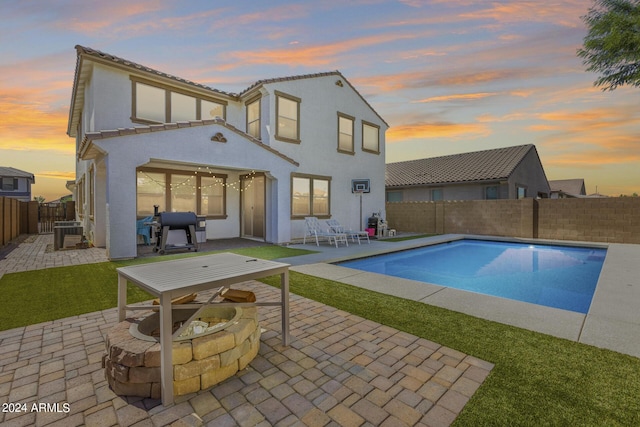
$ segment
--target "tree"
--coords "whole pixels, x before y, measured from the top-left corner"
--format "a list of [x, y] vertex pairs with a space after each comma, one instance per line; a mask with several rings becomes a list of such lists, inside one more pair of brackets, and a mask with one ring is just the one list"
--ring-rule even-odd
[[583, 58], [583, 64], [587, 65], [587, 71], [593, 71], [602, 75], [594, 82], [594, 86], [602, 86], [603, 90], [613, 90], [622, 85], [640, 86], [640, 0], [595, 0], [594, 6], [590, 8], [588, 14], [582, 17], [588, 28], [588, 33], [584, 39], [584, 46], [577, 51], [578, 56]]
[[34, 201], [36, 201], [40, 204], [44, 203], [45, 199], [45, 197], [41, 196], [34, 196]]

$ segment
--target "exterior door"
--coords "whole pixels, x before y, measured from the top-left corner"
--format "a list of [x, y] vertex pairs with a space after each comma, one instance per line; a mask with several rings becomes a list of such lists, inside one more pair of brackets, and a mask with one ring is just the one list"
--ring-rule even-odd
[[265, 176], [253, 174], [242, 176], [241, 180], [242, 195], [241, 200], [241, 233], [242, 237], [256, 238], [264, 241], [265, 235]]

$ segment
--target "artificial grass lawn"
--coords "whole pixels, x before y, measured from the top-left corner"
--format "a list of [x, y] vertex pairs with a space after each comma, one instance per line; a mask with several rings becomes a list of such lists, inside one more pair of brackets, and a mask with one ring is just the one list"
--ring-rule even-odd
[[[549, 426], [636, 426], [640, 424], [640, 359], [614, 352], [474, 317], [421, 303], [390, 296], [327, 280], [292, 272], [289, 277], [291, 292], [438, 343], [496, 364], [491, 374], [466, 406], [454, 424], [458, 426], [506, 425]], [[279, 285], [279, 278], [274, 277], [264, 280], [275, 287]]]
[[[200, 255], [205, 253], [188, 253], [121, 261], [79, 265], [5, 274], [0, 280], [0, 290], [2, 297], [0, 313], [0, 331], [111, 308], [117, 306], [117, 275], [116, 268], [124, 266], [151, 262], [155, 262]], [[258, 246], [260, 247], [241, 248], [230, 251], [238, 254], [266, 259], [273, 259], [312, 253], [305, 250], [274, 246]], [[149, 300], [152, 296], [136, 286], [129, 285], [127, 291], [127, 301], [131, 303]]]
[[[496, 364], [491, 374], [466, 406], [454, 424], [460, 426], [505, 425], [550, 425], [583, 426], [640, 425], [640, 359], [601, 349], [481, 319], [416, 302], [377, 293], [347, 285], [293, 272], [289, 274], [291, 292], [436, 342]], [[0, 304], [0, 330], [6, 329], [113, 307], [117, 304], [117, 275], [115, 269], [120, 266], [176, 258], [181, 256], [172, 255], [163, 257], [112, 263], [104, 263], [7, 274], [0, 281], [3, 298]], [[299, 250], [276, 247], [258, 247], [233, 251], [246, 255], [272, 259], [294, 255]], [[129, 302], [146, 300], [151, 297], [130, 285], [128, 292]], [[280, 277], [274, 276], [263, 281], [277, 287]], [[15, 316], [22, 319], [20, 326], [9, 324]]]

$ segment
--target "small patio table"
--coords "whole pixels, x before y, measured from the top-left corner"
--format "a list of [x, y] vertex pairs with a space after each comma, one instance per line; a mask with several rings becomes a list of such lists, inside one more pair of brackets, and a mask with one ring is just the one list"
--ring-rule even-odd
[[[139, 305], [132, 306], [127, 304], [127, 280], [159, 298], [161, 365], [161, 382], [162, 402], [165, 406], [173, 404], [172, 329], [172, 312], [171, 299], [190, 293], [212, 289], [216, 287], [229, 287], [234, 284], [278, 274], [281, 276], [281, 301], [271, 302], [239, 303], [214, 303], [218, 306], [281, 306], [282, 342], [284, 346], [289, 346], [289, 264], [265, 260], [229, 253], [216, 254], [117, 268], [118, 278], [118, 317], [120, 322], [125, 320], [127, 310], [147, 310], [153, 306]], [[201, 305], [182, 305], [180, 308], [201, 307]]]

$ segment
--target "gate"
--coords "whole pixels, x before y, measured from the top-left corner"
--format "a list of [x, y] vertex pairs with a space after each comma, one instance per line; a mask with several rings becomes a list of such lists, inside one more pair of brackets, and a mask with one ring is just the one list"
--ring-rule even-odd
[[70, 221], [75, 219], [75, 201], [69, 201], [62, 203], [41, 203], [39, 206], [39, 233], [52, 233], [54, 230], [54, 225], [56, 221]]

